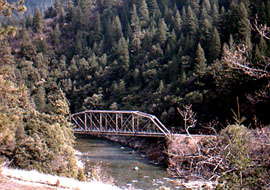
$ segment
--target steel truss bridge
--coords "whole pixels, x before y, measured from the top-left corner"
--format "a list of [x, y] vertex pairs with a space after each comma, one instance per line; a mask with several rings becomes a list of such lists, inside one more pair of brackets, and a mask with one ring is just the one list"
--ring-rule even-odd
[[76, 134], [104, 135], [134, 136], [147, 137], [163, 137], [170, 138], [171, 133], [159, 120], [156, 116], [141, 112], [137, 111], [123, 111], [101, 110], [88, 110], [71, 115], [71, 121], [74, 125], [73, 132]]

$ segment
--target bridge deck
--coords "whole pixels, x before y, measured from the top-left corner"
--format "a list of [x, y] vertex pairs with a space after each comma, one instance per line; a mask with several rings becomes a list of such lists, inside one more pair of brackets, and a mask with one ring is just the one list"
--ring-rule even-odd
[[80, 134], [97, 135], [108, 135], [112, 136], [110, 135], [117, 136], [126, 136], [143, 137], [164, 137], [164, 135], [163, 133], [159, 133], [143, 132], [137, 132], [137, 133], [121, 131], [117, 132], [101, 131], [89, 131], [77, 130], [73, 130], [73, 133], [76, 134]]

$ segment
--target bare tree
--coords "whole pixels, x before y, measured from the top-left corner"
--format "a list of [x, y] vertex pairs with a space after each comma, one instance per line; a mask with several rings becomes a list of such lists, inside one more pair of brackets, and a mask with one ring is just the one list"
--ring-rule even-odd
[[197, 147], [197, 149], [200, 156], [201, 154], [201, 149], [197, 142], [196, 141], [192, 136], [189, 131], [190, 128], [194, 128], [196, 125], [197, 122], [196, 115], [197, 114], [192, 111], [192, 105], [187, 105], [183, 106], [184, 110], [182, 110], [178, 108], [177, 109], [179, 113], [183, 118], [184, 122], [184, 127], [187, 134], [192, 140]]

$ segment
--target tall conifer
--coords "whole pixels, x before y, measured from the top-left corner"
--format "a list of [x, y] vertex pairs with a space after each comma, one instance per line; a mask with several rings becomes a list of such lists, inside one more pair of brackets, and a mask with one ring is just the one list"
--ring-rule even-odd
[[217, 29], [215, 28], [214, 27], [212, 39], [210, 44], [209, 53], [209, 62], [211, 62], [218, 58], [219, 58], [221, 49], [221, 43], [219, 34]]
[[138, 13], [141, 23], [141, 25], [142, 27], [146, 27], [148, 24], [150, 20], [149, 15], [148, 7], [145, 0], [140, 0], [139, 3]]
[[195, 73], [196, 73], [200, 76], [205, 74], [206, 70], [206, 60], [203, 48], [201, 47], [200, 43], [198, 43], [198, 47], [197, 48], [195, 62], [196, 62], [195, 67]]

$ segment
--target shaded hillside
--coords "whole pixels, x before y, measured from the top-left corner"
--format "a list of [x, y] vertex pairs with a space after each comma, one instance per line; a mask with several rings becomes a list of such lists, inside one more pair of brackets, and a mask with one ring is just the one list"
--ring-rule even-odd
[[[41, 105], [47, 105], [45, 95], [52, 86], [59, 86], [65, 93], [70, 102], [71, 111], [76, 112], [85, 109], [111, 109], [140, 110], [157, 115], [162, 121], [171, 126], [181, 126], [179, 115], [176, 108], [184, 104], [192, 104], [200, 122], [207, 122], [217, 118], [222, 122], [232, 117], [231, 109], [236, 109], [236, 96], [240, 99], [241, 112], [251, 120], [255, 114], [262, 122], [269, 122], [263, 111], [269, 104], [268, 98], [262, 103], [254, 104], [245, 97], [259, 90], [267, 81], [250, 79], [239, 71], [229, 69], [221, 60], [224, 48], [228, 47], [233, 48], [240, 43], [246, 43], [249, 48], [249, 59], [256, 63], [263, 61], [261, 57], [269, 54], [269, 42], [250, 29], [257, 13], [260, 22], [268, 24], [270, 15], [270, 1], [238, 0], [225, 1], [219, 0], [194, 0], [190, 1], [160, 0], [134, 0], [130, 1], [96, 0], [76, 0], [72, 1], [56, 1], [55, 5], [46, 11], [44, 16], [37, 10], [32, 18], [23, 21], [20, 43], [18, 47], [19, 62], [26, 60], [34, 63], [30, 66], [39, 73], [40, 77], [49, 82], [35, 93], [35, 97], [44, 97], [36, 100]], [[23, 78], [30, 88], [35, 79]]]

